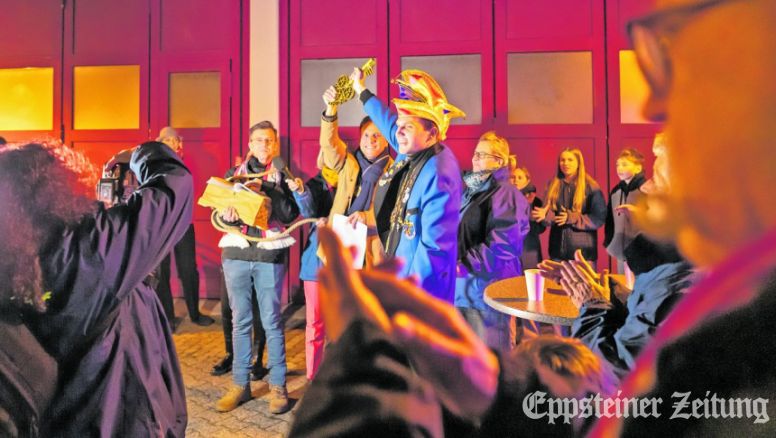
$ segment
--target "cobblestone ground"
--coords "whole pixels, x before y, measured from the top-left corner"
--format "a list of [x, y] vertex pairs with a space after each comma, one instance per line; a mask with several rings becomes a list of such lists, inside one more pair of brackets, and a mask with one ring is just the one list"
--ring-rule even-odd
[[[189, 419], [186, 436], [194, 438], [203, 437], [251, 437], [270, 438], [286, 436], [294, 415], [293, 410], [281, 415], [274, 415], [268, 412], [268, 384], [263, 381], [252, 382], [252, 393], [254, 398], [229, 413], [218, 413], [214, 407], [216, 402], [223, 394], [231, 383], [231, 373], [216, 377], [210, 375], [211, 367], [225, 355], [223, 335], [221, 327], [219, 302], [215, 300], [201, 300], [200, 305], [204, 313], [216, 318], [216, 323], [205, 328], [195, 325], [185, 316], [174, 335], [174, 339], [181, 365], [186, 392]], [[287, 386], [292, 407], [303, 393], [306, 385], [304, 353], [304, 307], [286, 308], [285, 317], [286, 350], [288, 369]], [[176, 299], [176, 315], [186, 315], [184, 302]]]

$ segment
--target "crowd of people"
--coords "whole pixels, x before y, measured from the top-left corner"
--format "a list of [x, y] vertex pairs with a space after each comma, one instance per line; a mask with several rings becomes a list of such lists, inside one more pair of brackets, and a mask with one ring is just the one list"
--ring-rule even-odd
[[[317, 175], [306, 182], [284, 174], [276, 129], [266, 120], [250, 127], [248, 156], [225, 174], [255, 188], [270, 206], [266, 227], [251, 226], [232, 206], [216, 211], [228, 231], [220, 242], [226, 293], [221, 306], [230, 314], [228, 356], [212, 370], [219, 375], [232, 371], [232, 382], [214, 409], [229, 412], [251, 398], [251, 380], [261, 366], [261, 352], [252, 366], [252, 338], [266, 338], [271, 413], [289, 411], [280, 294], [292, 243], [283, 232], [299, 216], [319, 218], [305, 243], [301, 272], [307, 303], [306, 356], [309, 385], [290, 432], [291, 436], [728, 436], [734, 433], [773, 437], [769, 397], [776, 393], [776, 342], [771, 341], [776, 288], [776, 211], [769, 192], [776, 182], [772, 150], [776, 117], [776, 4], [771, 0], [667, 1], [655, 12], [630, 22], [627, 31], [651, 92], [643, 110], [648, 119], [664, 123], [664, 133], [655, 137], [653, 175], [645, 175], [643, 153], [628, 147], [616, 159], [617, 183], [606, 198], [600, 186], [586, 171], [582, 152], [570, 146], [559, 154], [556, 172], [542, 198], [503, 137], [488, 131], [476, 143], [470, 172], [463, 173], [445, 140], [451, 119], [465, 114], [449, 102], [435, 78], [419, 70], [404, 70], [395, 81], [400, 91], [392, 108], [364, 87], [364, 73], [356, 68], [350, 78], [367, 116], [361, 124], [358, 150], [349, 151], [338, 135], [335, 89], [325, 90]], [[0, 241], [4, 242], [0, 265], [0, 377], [0, 434], [14, 436], [184, 436], [187, 420], [184, 388], [171, 334], [174, 326], [148, 275], [184, 242], [191, 225], [192, 181], [176, 147], [177, 133], [170, 132], [122, 154], [139, 185], [123, 203], [110, 207], [93, 201], [95, 169], [72, 149], [56, 144], [0, 144]], [[514, 341], [506, 318], [483, 303], [484, 287], [534, 265], [563, 288], [579, 311], [569, 336], [546, 334]], [[337, 214], [368, 228], [363, 270], [354, 269], [354, 254], [328, 225]], [[616, 415], [591, 403], [605, 397], [614, 404], [630, 399], [655, 403], [653, 415]], [[597, 266], [598, 230], [603, 227], [604, 246], [622, 271], [633, 272], [633, 284], [621, 284]], [[556, 409], [587, 400], [591, 410], [552, 415], [538, 409], [547, 399]], [[721, 415], [704, 414], [698, 406], [722, 399]], [[692, 405], [686, 417], [676, 417], [676, 393]], [[709, 175], [734, 175], [736, 183], [709, 185]], [[550, 228], [546, 260], [538, 238]], [[209, 321], [190, 306], [191, 320]], [[724, 35], [710, 45], [708, 35]]]

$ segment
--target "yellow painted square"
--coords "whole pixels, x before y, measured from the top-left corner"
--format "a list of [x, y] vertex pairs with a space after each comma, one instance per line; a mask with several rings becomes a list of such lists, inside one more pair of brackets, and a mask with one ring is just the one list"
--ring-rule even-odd
[[79, 130], [110, 129], [139, 129], [140, 111], [140, 67], [136, 65], [116, 65], [112, 66], [80, 66], [74, 67], [74, 98], [73, 105], [74, 129]]
[[48, 131], [53, 129], [53, 113], [54, 69], [50, 67], [36, 67], [32, 68], [22, 68], [0, 69], [0, 123], [0, 131]]

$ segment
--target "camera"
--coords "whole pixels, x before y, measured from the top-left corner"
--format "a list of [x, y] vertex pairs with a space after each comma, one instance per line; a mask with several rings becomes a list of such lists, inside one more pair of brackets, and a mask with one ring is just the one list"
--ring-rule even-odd
[[105, 203], [107, 207], [120, 204], [125, 204], [133, 192], [137, 189], [139, 185], [136, 177], [129, 167], [129, 163], [117, 163], [111, 168], [104, 168], [102, 176], [99, 181], [97, 189], [97, 199]]

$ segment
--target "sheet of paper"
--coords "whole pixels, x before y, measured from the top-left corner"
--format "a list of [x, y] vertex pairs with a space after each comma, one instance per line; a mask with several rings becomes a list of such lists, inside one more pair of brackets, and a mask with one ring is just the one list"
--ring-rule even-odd
[[367, 228], [366, 224], [361, 223], [357, 223], [356, 228], [347, 223], [347, 217], [343, 215], [334, 215], [332, 226], [333, 231], [337, 234], [345, 247], [354, 247], [356, 248], [353, 266], [356, 269], [362, 269], [363, 265], [366, 248]]

